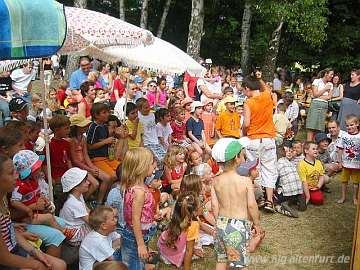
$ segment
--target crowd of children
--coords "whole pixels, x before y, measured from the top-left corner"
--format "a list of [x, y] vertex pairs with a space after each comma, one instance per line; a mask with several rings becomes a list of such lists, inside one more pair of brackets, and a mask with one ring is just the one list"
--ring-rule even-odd
[[[69, 264], [74, 263], [63, 256], [65, 248], [76, 254], [75, 262], [80, 270], [105, 269], [153, 269], [158, 261], [191, 270], [192, 261], [204, 257], [203, 246], [213, 245], [217, 263], [216, 269], [241, 268], [249, 264], [249, 252], [253, 252], [266, 235], [260, 224], [259, 208], [271, 214], [276, 212], [291, 217], [299, 217], [298, 211], [305, 211], [310, 203], [321, 206], [325, 201], [324, 192], [330, 192], [327, 186], [331, 177], [340, 172], [342, 185], [340, 203], [345, 203], [348, 180], [353, 181], [353, 203], [357, 204], [358, 187], [360, 180], [360, 147], [359, 116], [349, 114], [346, 119], [347, 130], [337, 137], [333, 134], [317, 133], [314, 141], [301, 142], [293, 140], [297, 119], [287, 116], [288, 94], [284, 96], [284, 103], [278, 103], [269, 86], [264, 83], [258, 75], [245, 78], [242, 86], [231, 76], [215, 99], [203, 98], [194, 100], [188, 96], [188, 92], [168, 86], [166, 78], [142, 80], [136, 79], [128, 84], [129, 89], [117, 94], [116, 103], [103, 98], [105, 89], [96, 89], [97, 74], [93, 74], [92, 81], [83, 83], [80, 89], [85, 94], [80, 104], [66, 89], [67, 83], [60, 83], [60, 89], [48, 97], [54, 106], [53, 112], [67, 108], [65, 113], [42, 113], [39, 99], [34, 93], [31, 105], [18, 97], [10, 101], [11, 120], [0, 131], [0, 171], [2, 180], [0, 184], [0, 223], [3, 239], [0, 245], [4, 259], [0, 259], [1, 269], [27, 268], [42, 269], [33, 259], [19, 259], [29, 254], [44, 266], [51, 265], [53, 269], [66, 269], [61, 258]], [[38, 122], [47, 116], [52, 134], [49, 140], [51, 173], [55, 203], [50, 202], [46, 165], [44, 161], [46, 135]], [[212, 68], [206, 83], [221, 85], [221, 76]], [[26, 223], [26, 228], [14, 230], [11, 222]], [[157, 251], [149, 243], [157, 237]], [[335, 120], [328, 124], [338, 126]], [[96, 96], [96, 102], [89, 104]]]

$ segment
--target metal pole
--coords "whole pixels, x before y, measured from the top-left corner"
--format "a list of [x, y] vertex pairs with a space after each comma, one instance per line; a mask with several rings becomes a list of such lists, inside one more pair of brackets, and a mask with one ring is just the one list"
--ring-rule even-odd
[[53, 187], [51, 169], [50, 155], [49, 140], [49, 131], [48, 126], [47, 115], [46, 110], [47, 112], [46, 92], [44, 80], [44, 72], [42, 60], [41, 58], [40, 63], [40, 74], [41, 88], [41, 92], [43, 107], [43, 117], [44, 129], [45, 149], [46, 155], [47, 171], [47, 175], [49, 190], [49, 198], [52, 203], [53, 201]]

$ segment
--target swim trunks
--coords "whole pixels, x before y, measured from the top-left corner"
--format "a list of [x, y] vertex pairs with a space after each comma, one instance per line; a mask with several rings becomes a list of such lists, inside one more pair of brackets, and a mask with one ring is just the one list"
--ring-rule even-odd
[[216, 254], [217, 258], [217, 262], [225, 263], [229, 263], [229, 267], [243, 268], [249, 265], [249, 256], [247, 250], [248, 243], [250, 239], [251, 235], [251, 225], [248, 220], [227, 218], [228, 217], [218, 217], [216, 226], [215, 249]]

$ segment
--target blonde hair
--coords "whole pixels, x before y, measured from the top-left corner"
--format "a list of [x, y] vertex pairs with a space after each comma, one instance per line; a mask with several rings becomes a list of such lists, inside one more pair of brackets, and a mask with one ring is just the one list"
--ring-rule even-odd
[[199, 165], [192, 168], [191, 173], [192, 173], [201, 177], [201, 178], [205, 176], [207, 172], [212, 172], [212, 169], [210, 165], [206, 163], [203, 163], [199, 164]]
[[183, 147], [176, 145], [174, 145], [169, 148], [167, 153], [164, 159], [164, 164], [168, 167], [172, 169], [175, 168], [176, 164], [176, 155], [180, 154], [181, 153], [186, 153], [185, 147], [184, 149]]
[[93, 71], [89, 72], [88, 76], [88, 80], [93, 82], [97, 82], [95, 81], [99, 78], [100, 74], [98, 71]]
[[145, 178], [147, 175], [149, 168], [155, 160], [151, 151], [143, 147], [139, 147], [137, 148], [131, 149], [126, 152], [122, 165], [122, 172], [121, 176], [122, 182], [122, 189], [127, 189], [135, 185], [143, 183]]
[[92, 228], [96, 231], [99, 230], [102, 223], [106, 222], [109, 213], [113, 213], [114, 211], [114, 209], [112, 207], [108, 206], [99, 206], [90, 212], [89, 217], [89, 223]]
[[359, 118], [354, 114], [350, 114], [346, 116], [345, 119], [345, 123], [349, 123], [353, 122], [358, 125], [359, 125]]

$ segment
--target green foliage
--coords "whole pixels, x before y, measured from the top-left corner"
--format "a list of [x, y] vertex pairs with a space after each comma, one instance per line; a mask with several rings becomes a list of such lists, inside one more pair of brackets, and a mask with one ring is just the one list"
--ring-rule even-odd
[[[296, 61], [306, 67], [310, 67], [315, 64], [324, 67], [331, 66], [341, 72], [348, 72], [351, 68], [360, 66], [360, 20], [358, 15], [359, 5], [358, 0], [253, 0], [254, 7], [251, 26], [250, 45], [250, 66], [262, 65], [271, 35], [281, 18], [285, 23], [281, 39], [277, 66], [292, 66]], [[230, 65], [236, 65], [240, 63], [241, 53], [241, 29], [244, 0], [205, 0], [205, 17], [204, 32], [201, 50], [201, 55], [205, 58], [212, 58], [215, 63]], [[163, 38], [186, 51], [187, 37], [191, 11], [191, 0], [177, 0], [171, 6], [164, 30]], [[119, 5], [118, 0], [88, 0], [88, 8], [94, 10], [106, 13], [119, 18]], [[152, 32], [156, 33], [164, 6], [165, 0], [149, 0], [149, 28]], [[141, 0], [125, 0], [126, 18], [131, 24], [139, 25]], [[73, 0], [58, 0], [66, 5], [73, 6]]]

